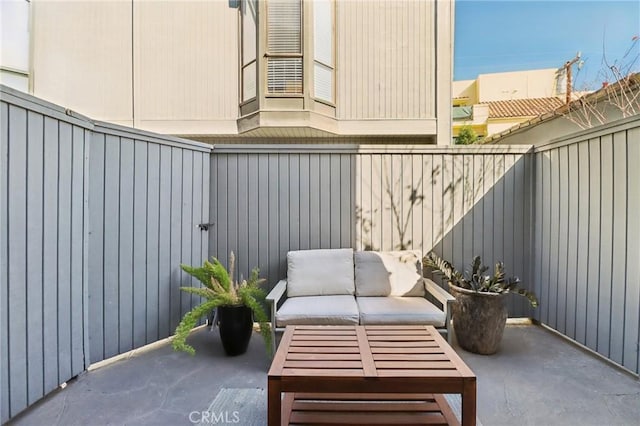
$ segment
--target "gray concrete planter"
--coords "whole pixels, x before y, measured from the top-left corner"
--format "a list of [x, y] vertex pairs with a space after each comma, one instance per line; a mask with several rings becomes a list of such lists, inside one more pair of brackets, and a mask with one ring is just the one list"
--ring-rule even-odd
[[490, 355], [498, 351], [505, 327], [507, 316], [507, 311], [504, 301], [506, 294], [483, 292], [477, 292], [458, 287], [449, 283], [449, 288], [456, 301], [453, 305], [452, 314], [454, 331], [459, 345], [465, 350], [480, 354]]

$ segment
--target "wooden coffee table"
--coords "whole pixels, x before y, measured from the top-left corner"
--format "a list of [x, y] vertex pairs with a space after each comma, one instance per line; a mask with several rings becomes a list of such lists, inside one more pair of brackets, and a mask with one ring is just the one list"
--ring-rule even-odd
[[447, 343], [432, 326], [287, 326], [268, 374], [268, 422], [270, 426], [293, 423], [362, 424], [428, 424], [457, 424], [456, 420], [442, 394], [462, 394], [462, 425], [476, 425], [476, 377]]

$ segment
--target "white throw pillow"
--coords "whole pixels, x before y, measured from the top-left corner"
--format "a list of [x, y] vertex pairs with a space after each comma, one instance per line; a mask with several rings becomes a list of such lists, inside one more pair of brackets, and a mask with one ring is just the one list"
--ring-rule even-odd
[[421, 255], [420, 251], [398, 251], [386, 252], [356, 251], [355, 256], [355, 279], [357, 296], [424, 296], [425, 292], [421, 270], [422, 266]]
[[334, 295], [353, 295], [355, 291], [353, 249], [325, 249], [292, 251], [287, 254], [288, 267], [287, 278], [287, 297]]

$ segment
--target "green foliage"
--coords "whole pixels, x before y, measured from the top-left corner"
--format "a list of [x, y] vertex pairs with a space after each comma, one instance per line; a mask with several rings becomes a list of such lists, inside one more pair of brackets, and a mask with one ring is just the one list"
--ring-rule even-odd
[[433, 252], [429, 252], [423, 259], [423, 265], [444, 276], [453, 285], [478, 292], [507, 293], [513, 293], [527, 298], [530, 303], [534, 308], [538, 306], [538, 300], [534, 293], [519, 287], [520, 279], [517, 277], [512, 277], [506, 278], [503, 262], [498, 262], [495, 266], [494, 275], [485, 275], [489, 268], [483, 265], [480, 256], [474, 257], [471, 266], [471, 272], [467, 271], [463, 274], [458, 271], [447, 261], [442, 259]]
[[233, 272], [235, 260], [234, 253], [230, 252], [230, 258], [229, 273], [217, 258], [212, 258], [212, 262], [206, 260], [200, 268], [182, 264], [181, 269], [199, 281], [206, 287], [181, 287], [181, 290], [201, 297], [206, 300], [201, 304], [185, 314], [175, 331], [173, 346], [174, 350], [186, 352], [193, 355], [195, 352], [194, 348], [186, 343], [186, 338], [201, 317], [207, 315], [215, 308], [221, 306], [232, 306], [245, 305], [251, 309], [255, 320], [259, 323], [260, 332], [265, 341], [267, 353], [271, 355], [272, 340], [271, 329], [263, 304], [267, 293], [260, 286], [266, 280], [259, 278], [259, 270], [255, 268], [248, 279], [240, 282], [233, 282]]
[[456, 139], [455, 143], [458, 145], [468, 145], [477, 142], [479, 138], [471, 126], [463, 126], [460, 130]]

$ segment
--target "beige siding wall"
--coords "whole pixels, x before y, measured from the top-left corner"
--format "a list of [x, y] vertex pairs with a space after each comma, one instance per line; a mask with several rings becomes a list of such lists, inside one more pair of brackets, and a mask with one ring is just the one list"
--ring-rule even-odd
[[151, 2], [71, 1], [67, 2], [35, 2], [34, 7], [34, 94], [97, 119], [170, 133], [214, 133], [229, 120], [236, 120], [238, 104], [238, 80], [237, 9], [229, 7], [226, 1]]
[[370, 0], [336, 2], [337, 50], [337, 118], [342, 119], [403, 118], [419, 119], [435, 117], [435, 39], [434, 12], [435, 2], [419, 1]]
[[[237, 134], [239, 72], [238, 67], [238, 10], [225, 1], [74, 1], [34, 2], [33, 94], [100, 120], [114, 122], [156, 132], [189, 136]], [[385, 128], [389, 134], [443, 134], [439, 126], [449, 127], [446, 104], [435, 106], [440, 96], [450, 105], [450, 89], [444, 76], [436, 76], [436, 33], [446, 42], [451, 24], [439, 9], [451, 9], [447, 2], [424, 1], [368, 0], [366, 1], [336, 1], [336, 118], [343, 122], [328, 130], [346, 134], [386, 133], [375, 129]], [[445, 63], [451, 59], [450, 43], [442, 42], [439, 72], [444, 72]], [[395, 121], [396, 126], [377, 125], [383, 120]], [[436, 6], [442, 16], [436, 29]], [[436, 80], [443, 89], [436, 91]], [[301, 127], [310, 125], [302, 120]]]
[[238, 106], [238, 20], [237, 9], [230, 8], [227, 1], [216, 1], [210, 2], [194, 1], [190, 2], [136, 2], [134, 16], [135, 54], [136, 98], [136, 118], [142, 120], [193, 120], [236, 119]]
[[67, 2], [33, 2], [33, 91], [36, 96], [46, 99], [95, 118], [132, 125], [132, 62], [131, 3], [108, 1], [71, 1]]

